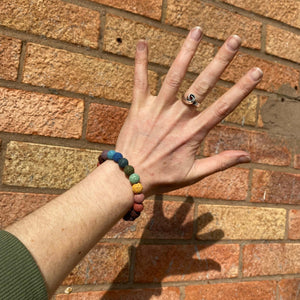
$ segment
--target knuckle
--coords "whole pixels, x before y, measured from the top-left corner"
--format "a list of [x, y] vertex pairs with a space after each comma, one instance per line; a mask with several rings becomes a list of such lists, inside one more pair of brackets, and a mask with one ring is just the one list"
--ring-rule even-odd
[[173, 72], [173, 73], [166, 77], [165, 82], [166, 80], [166, 84], [173, 88], [176, 88], [180, 86], [182, 79], [179, 73], [175, 72]]
[[194, 87], [196, 95], [200, 96], [200, 98], [203, 98], [208, 94], [212, 87], [209, 82], [205, 81], [202, 82], [198, 85]]
[[135, 78], [134, 82], [134, 86], [139, 89], [142, 90], [147, 90], [148, 86], [147, 82], [146, 82], [143, 80], [139, 78]]
[[224, 118], [231, 112], [231, 107], [228, 101], [222, 100], [220, 100], [220, 102], [216, 104], [215, 113], [215, 114], [217, 117], [217, 118], [222, 120]]

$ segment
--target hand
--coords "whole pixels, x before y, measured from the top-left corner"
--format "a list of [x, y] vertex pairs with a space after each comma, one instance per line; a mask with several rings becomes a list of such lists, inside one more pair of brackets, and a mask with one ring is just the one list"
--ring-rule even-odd
[[[117, 141], [116, 150], [122, 153], [140, 176], [146, 196], [157, 193], [162, 193], [192, 184], [209, 175], [218, 171], [226, 169], [240, 163], [250, 162], [249, 154], [243, 151], [225, 151], [217, 155], [199, 160], [195, 156], [200, 144], [211, 129], [233, 111], [240, 102], [252, 91], [262, 78], [262, 71], [258, 68], [253, 68], [245, 75], [227, 92], [210, 106], [202, 112], [198, 112], [194, 105], [188, 105], [176, 97], [178, 90], [187, 70], [189, 64], [194, 55], [202, 37], [202, 30], [197, 26], [191, 30], [174, 62], [169, 70], [158, 95], [154, 96], [150, 94], [147, 75], [147, 64], [148, 50], [146, 41], [138, 41], [135, 62], [135, 73], [133, 102], [127, 118]], [[221, 75], [236, 54], [241, 43], [241, 39], [237, 36], [230, 36], [212, 61], [197, 78], [186, 93], [186, 97], [191, 93], [196, 96], [197, 101], [201, 102], [214, 86]]]

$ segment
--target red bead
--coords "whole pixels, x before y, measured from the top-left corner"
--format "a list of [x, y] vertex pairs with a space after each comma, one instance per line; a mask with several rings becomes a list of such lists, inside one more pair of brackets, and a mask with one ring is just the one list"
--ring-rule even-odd
[[146, 196], [142, 193], [138, 194], [134, 194], [133, 199], [135, 203], [142, 203], [144, 201], [145, 197]]
[[141, 212], [142, 211], [144, 207], [143, 204], [138, 203], [134, 203], [133, 208], [136, 212]]
[[98, 162], [97, 165], [97, 167], [101, 164]]

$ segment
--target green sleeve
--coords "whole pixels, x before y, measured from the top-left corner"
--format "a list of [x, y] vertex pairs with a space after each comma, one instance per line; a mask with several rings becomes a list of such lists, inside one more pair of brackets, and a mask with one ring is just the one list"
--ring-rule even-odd
[[18, 299], [26, 300], [39, 300], [48, 299], [45, 283], [41, 273], [35, 261], [30, 253], [24, 245], [13, 235], [5, 231], [0, 231], [0, 300], [20, 300]]

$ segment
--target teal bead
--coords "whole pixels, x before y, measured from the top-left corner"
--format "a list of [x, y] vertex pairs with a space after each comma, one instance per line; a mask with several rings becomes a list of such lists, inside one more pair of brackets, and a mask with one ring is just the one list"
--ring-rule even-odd
[[121, 158], [118, 162], [119, 166], [122, 168], [126, 167], [128, 164], [128, 160], [125, 158]]
[[124, 173], [128, 176], [129, 176], [134, 173], [134, 169], [133, 166], [129, 165], [128, 165], [124, 167]]
[[108, 150], [107, 157], [108, 159], [112, 160], [114, 155], [116, 152], [117, 151], [111, 150], [109, 152]]
[[130, 183], [133, 184], [139, 183], [140, 179], [140, 176], [138, 174], [134, 173], [130, 175], [129, 178]]

